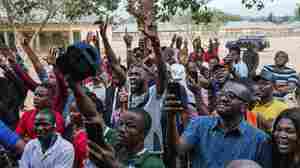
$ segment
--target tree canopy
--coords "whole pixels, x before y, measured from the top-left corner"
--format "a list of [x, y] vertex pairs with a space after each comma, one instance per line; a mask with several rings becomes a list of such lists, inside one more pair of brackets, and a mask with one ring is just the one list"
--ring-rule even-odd
[[[170, 16], [173, 16], [183, 11], [188, 10], [193, 14], [193, 19], [196, 23], [205, 22], [207, 23], [211, 21], [212, 17], [215, 13], [207, 7], [207, 4], [214, 0], [161, 0], [156, 2], [158, 7], [157, 18], [161, 19], [163, 21], [168, 21], [170, 18]], [[255, 8], [259, 10], [263, 9], [265, 0], [241, 0], [241, 4], [244, 5], [247, 9]]]

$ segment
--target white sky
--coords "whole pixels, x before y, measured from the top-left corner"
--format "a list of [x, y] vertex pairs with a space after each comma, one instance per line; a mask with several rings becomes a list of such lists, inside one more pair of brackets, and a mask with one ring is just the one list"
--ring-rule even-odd
[[272, 12], [274, 13], [273, 14], [277, 16], [294, 15], [296, 7], [297, 2], [300, 2], [300, 0], [274, 0], [272, 3], [271, 0], [263, 0], [266, 1], [265, 7], [264, 9], [260, 11], [254, 10], [249, 10], [244, 7], [241, 3], [241, 0], [213, 0], [209, 5], [210, 7], [214, 7], [228, 13], [241, 15], [242, 16], [267, 16]]

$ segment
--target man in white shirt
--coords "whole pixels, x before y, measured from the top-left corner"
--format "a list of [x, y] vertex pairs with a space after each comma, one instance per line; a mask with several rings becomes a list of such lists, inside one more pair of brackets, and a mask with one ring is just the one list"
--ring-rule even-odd
[[35, 117], [35, 130], [38, 138], [32, 140], [26, 145], [21, 159], [19, 163], [20, 168], [69, 168], [73, 167], [74, 157], [74, 149], [72, 144], [65, 140], [58, 134], [55, 131], [55, 117], [53, 112], [48, 109], [42, 109]]

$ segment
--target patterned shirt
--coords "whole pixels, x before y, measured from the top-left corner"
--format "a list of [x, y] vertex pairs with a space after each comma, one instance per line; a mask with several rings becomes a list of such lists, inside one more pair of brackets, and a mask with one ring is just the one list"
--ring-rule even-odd
[[217, 117], [199, 117], [191, 122], [185, 131], [183, 137], [186, 143], [194, 146], [194, 150], [192, 154], [192, 168], [219, 168], [223, 167], [228, 163], [233, 160], [238, 160], [243, 159], [252, 160], [257, 162], [263, 166], [261, 167], [267, 168], [271, 168], [271, 155], [272, 151], [271, 146], [266, 142], [268, 138], [266, 134], [259, 130], [250, 126], [246, 121], [242, 121], [238, 127], [229, 132], [225, 133], [224, 130], [218, 127], [221, 118]]
[[289, 82], [293, 83], [298, 84], [299, 81], [297, 73], [295, 70], [288, 67], [286, 67], [282, 70], [280, 71], [276, 71], [275, 66], [276, 65], [267, 65], [265, 66], [264, 66], [262, 71], [265, 71], [272, 74], [272, 79], [277, 83], [287, 83], [285, 82], [291, 83]]

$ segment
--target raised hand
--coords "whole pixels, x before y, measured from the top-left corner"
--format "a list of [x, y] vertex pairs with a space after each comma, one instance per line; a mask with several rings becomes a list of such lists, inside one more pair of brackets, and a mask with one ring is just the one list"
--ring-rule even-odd
[[129, 35], [127, 31], [127, 27], [125, 30], [125, 34], [123, 38], [124, 41], [127, 47], [127, 48], [131, 48], [133, 39], [133, 36]]
[[97, 166], [103, 166], [111, 168], [120, 168], [121, 166], [121, 165], [117, 160], [115, 157], [115, 153], [113, 149], [113, 148], [108, 145], [104, 146], [101, 146], [91, 141], [88, 141], [90, 156], [92, 161], [94, 161]]
[[1, 50], [0, 51], [3, 56], [1, 59], [1, 62], [8, 60], [9, 63], [12, 64], [16, 64], [17, 60], [16, 62], [16, 54], [12, 49], [6, 48]]
[[177, 34], [174, 34], [171, 41], [173, 43], [175, 43], [177, 38]]
[[48, 65], [55, 65], [56, 63], [56, 52], [57, 52], [55, 48], [50, 48], [49, 51], [48, 55], [44, 58], [42, 59], [46, 61]]
[[100, 34], [103, 39], [105, 37], [106, 38], [107, 27], [109, 22], [109, 16], [106, 16], [105, 22], [101, 21], [99, 23]]
[[188, 40], [187, 37], [184, 41], [184, 48], [188, 48]]

